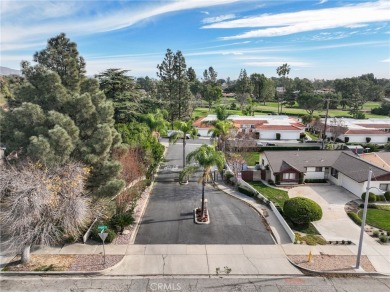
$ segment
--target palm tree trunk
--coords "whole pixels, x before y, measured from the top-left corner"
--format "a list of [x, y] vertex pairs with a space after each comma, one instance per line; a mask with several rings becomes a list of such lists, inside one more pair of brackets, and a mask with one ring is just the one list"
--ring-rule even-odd
[[201, 209], [201, 214], [202, 218], [204, 217], [205, 207], [204, 209], [205, 205], [205, 186], [206, 182], [207, 181], [203, 180], [202, 185], [202, 194]]
[[184, 134], [183, 139], [183, 169], [185, 168], [186, 164], [185, 153], [186, 139], [186, 135], [184, 132], [183, 136]]

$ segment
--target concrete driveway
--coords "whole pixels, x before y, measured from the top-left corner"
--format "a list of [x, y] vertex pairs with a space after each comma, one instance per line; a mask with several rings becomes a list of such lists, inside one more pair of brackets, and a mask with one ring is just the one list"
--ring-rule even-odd
[[358, 199], [358, 197], [341, 187], [332, 185], [327, 185], [325, 186], [302, 186], [293, 188], [289, 190], [288, 194], [290, 198], [297, 197], [305, 197], [313, 200], [321, 206], [323, 213], [322, 219], [313, 223], [326, 240], [347, 240], [358, 241], [360, 228], [349, 218], [344, 209], [345, 204], [350, 201]]
[[[191, 177], [188, 185], [179, 185], [178, 177], [182, 162], [182, 144], [168, 146], [165, 166], [161, 167], [147, 207], [135, 240], [135, 244], [266, 244], [273, 245], [274, 241], [258, 213], [246, 204], [220, 191], [209, 186], [206, 187], [205, 196], [208, 201], [208, 205], [211, 223], [207, 225], [198, 225], [193, 222], [193, 209], [200, 205], [201, 195], [201, 185], [197, 183], [199, 174]], [[186, 148], [188, 153], [200, 146], [191, 140]]]
[[[357, 253], [360, 231], [360, 227], [353, 222], [344, 211], [344, 207], [347, 202], [358, 199], [358, 197], [341, 187], [332, 185], [325, 186], [305, 186], [292, 188], [287, 192], [290, 198], [299, 196], [312, 199], [320, 205], [323, 211], [323, 215], [322, 219], [312, 223], [326, 240], [350, 240], [356, 245], [348, 245], [345, 247], [354, 254]], [[379, 244], [376, 240], [364, 233], [363, 244], [363, 254], [368, 256], [371, 262], [377, 270], [386, 273], [390, 273], [390, 247]]]

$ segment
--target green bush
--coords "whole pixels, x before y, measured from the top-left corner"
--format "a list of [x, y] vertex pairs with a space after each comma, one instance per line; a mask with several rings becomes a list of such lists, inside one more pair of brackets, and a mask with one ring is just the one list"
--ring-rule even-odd
[[365, 140], [366, 138], [366, 143], [370, 143], [371, 139], [370, 137], [366, 137]]
[[247, 195], [251, 197], [254, 197], [256, 195], [253, 190], [248, 189], [241, 186], [238, 186], [238, 190], [242, 193]]
[[381, 235], [379, 238], [381, 242], [385, 243], [389, 241], [389, 237], [385, 235]]
[[385, 192], [384, 196], [387, 201], [390, 201], [390, 191], [386, 191], [388, 192]]
[[278, 185], [280, 184], [280, 174], [278, 173], [276, 174], [275, 175], [275, 184]]
[[[375, 202], [376, 200], [376, 195], [374, 193], [370, 192], [369, 193], [368, 202]], [[366, 192], [362, 193], [361, 199], [364, 201], [365, 201]]]
[[351, 219], [358, 225], [360, 226], [362, 222], [360, 218], [356, 213], [352, 212], [348, 212], [347, 214], [350, 218]]
[[123, 232], [124, 228], [134, 223], [133, 212], [133, 210], [131, 209], [123, 213], [118, 213], [116, 214], [111, 218], [110, 225], [121, 228], [120, 229], [120, 232]]
[[295, 224], [305, 224], [322, 219], [322, 210], [320, 206], [314, 201], [310, 199], [302, 197], [295, 197], [285, 201], [283, 209], [285, 216], [291, 220]]
[[[105, 233], [108, 233], [108, 235], [105, 241], [105, 243], [110, 243], [116, 238], [117, 234], [115, 231], [109, 228], [104, 230]], [[101, 232], [97, 227], [96, 225], [95, 227], [92, 231], [91, 236], [94, 240], [100, 243], [102, 241], [98, 234], [99, 233]]]
[[376, 229], [373, 233], [373, 237], [377, 237], [378, 238], [380, 234], [381, 233], [377, 230]]
[[231, 178], [235, 177], [234, 176], [234, 174], [230, 172], [226, 172], [224, 176], [224, 179], [226, 183], [231, 183]]
[[328, 182], [327, 179], [305, 179], [305, 183], [326, 183]]
[[[345, 137], [344, 140], [345, 143], [348, 143], [349, 141], [349, 137]], [[336, 141], [337, 143], [337, 138]]]

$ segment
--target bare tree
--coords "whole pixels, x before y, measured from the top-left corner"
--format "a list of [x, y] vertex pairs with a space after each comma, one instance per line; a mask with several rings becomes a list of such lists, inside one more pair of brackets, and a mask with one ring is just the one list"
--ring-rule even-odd
[[52, 245], [60, 242], [67, 237], [78, 237], [82, 230], [91, 219], [91, 207], [90, 200], [83, 194], [85, 187], [85, 180], [90, 170], [79, 163], [72, 162], [62, 166], [48, 169], [38, 163], [26, 162], [15, 166], [5, 165], [0, 172], [0, 218], [2, 233], [2, 245], [10, 249], [22, 252], [22, 263], [29, 262], [31, 245]]
[[341, 119], [334, 117], [330, 122], [330, 131], [335, 141], [341, 134], [344, 134], [348, 128], [346, 127], [345, 122]]
[[239, 172], [241, 172], [243, 168], [243, 166], [246, 162], [242, 156], [240, 154], [236, 153], [228, 153], [226, 157], [227, 161], [233, 172], [235, 177], [235, 187], [239, 186], [238, 185], [238, 178]]

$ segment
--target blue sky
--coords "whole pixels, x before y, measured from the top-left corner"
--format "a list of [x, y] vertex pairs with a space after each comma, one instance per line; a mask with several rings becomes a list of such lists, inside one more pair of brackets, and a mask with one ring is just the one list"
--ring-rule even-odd
[[130, 74], [137, 77], [146, 76], [156, 78], [156, 66], [163, 60], [166, 49], [181, 50], [186, 58], [187, 66], [193, 67], [200, 79], [204, 70], [212, 65], [220, 78], [237, 78], [241, 69], [245, 68], [248, 73], [264, 73], [267, 77], [276, 76], [276, 67], [288, 62], [291, 67], [290, 77], [331, 79], [356, 76], [367, 73], [372, 73], [381, 78], [390, 78], [390, 0], [370, 1], [317, 0], [309, 1], [274, 1], [197, 0], [162, 1], [37, 1], [1, 0], [1, 65], [19, 70], [21, 60], [32, 61], [32, 55], [46, 46], [47, 39], [63, 32], [78, 44], [79, 53], [86, 59], [88, 75], [96, 74], [110, 68], [119, 68], [131, 70]]

